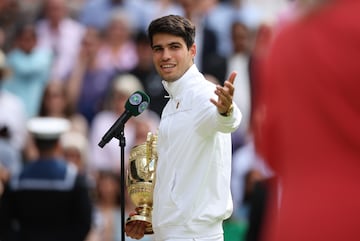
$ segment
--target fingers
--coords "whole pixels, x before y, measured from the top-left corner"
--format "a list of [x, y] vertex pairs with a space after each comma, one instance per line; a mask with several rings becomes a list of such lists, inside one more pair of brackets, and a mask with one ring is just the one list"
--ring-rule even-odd
[[228, 80], [224, 82], [224, 87], [228, 88], [229, 94], [231, 95], [231, 99], [234, 93], [234, 82], [237, 75], [237, 72], [233, 71], [230, 75]]
[[234, 71], [230, 74], [228, 81], [232, 84], [234, 84], [234, 83], [237, 73], [238, 72]]
[[217, 86], [215, 93], [218, 97], [218, 101], [222, 103], [220, 104], [226, 105], [230, 105], [232, 103], [232, 99], [233, 87], [231, 86], [227, 86], [221, 87], [223, 86]]
[[217, 85], [215, 93], [218, 95], [220, 103], [221, 102], [223, 102], [224, 105], [229, 106], [231, 105], [234, 93], [234, 85], [233, 85], [237, 74], [234, 70], [230, 75], [228, 80], [224, 82], [224, 86]]
[[125, 231], [126, 235], [134, 239], [140, 239], [144, 236], [146, 227], [146, 223], [142, 221], [133, 221], [128, 223], [127, 223], [125, 227]]
[[237, 74], [234, 70], [230, 75], [228, 79], [224, 82], [224, 86], [218, 85], [216, 87], [215, 93], [218, 97], [217, 101], [213, 99], [209, 100], [218, 108], [218, 113], [223, 113], [227, 111], [230, 107], [232, 103], [233, 99], [234, 91], [234, 85], [233, 85]]

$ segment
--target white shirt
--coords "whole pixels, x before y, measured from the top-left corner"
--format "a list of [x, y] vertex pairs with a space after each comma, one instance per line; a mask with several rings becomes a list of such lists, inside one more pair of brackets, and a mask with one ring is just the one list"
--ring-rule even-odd
[[27, 137], [26, 120], [27, 122], [25, 108], [21, 100], [16, 96], [9, 92], [5, 90], [0, 90], [0, 127], [5, 126], [9, 127], [10, 135], [10, 144], [17, 150], [23, 150]]
[[153, 227], [156, 240], [164, 240], [170, 238], [190, 238], [206, 236], [222, 233], [222, 221], [230, 216], [232, 212], [232, 201], [230, 189], [231, 163], [231, 133], [240, 125], [241, 114], [235, 103], [233, 115], [227, 117], [221, 116], [214, 105], [210, 102], [210, 98], [218, 99], [214, 93], [215, 85], [204, 78], [194, 64], [181, 78], [174, 82], [170, 83], [163, 81], [164, 86], [170, 95], [170, 99], [163, 111], [158, 134], [158, 157], [154, 195], [153, 216]]

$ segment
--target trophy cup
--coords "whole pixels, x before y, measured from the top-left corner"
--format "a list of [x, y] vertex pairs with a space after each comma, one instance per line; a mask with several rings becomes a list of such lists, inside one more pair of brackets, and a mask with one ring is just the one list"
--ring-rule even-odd
[[134, 221], [144, 221], [146, 224], [145, 234], [153, 234], [152, 225], [152, 215], [153, 195], [153, 191], [155, 183], [155, 174], [157, 158], [156, 146], [157, 142], [157, 136], [149, 132], [147, 136], [147, 140], [142, 144], [135, 146], [131, 149], [129, 160], [129, 166], [127, 172], [126, 184], [131, 201], [135, 204], [136, 208], [135, 207], [136, 214], [129, 217], [126, 222], [127, 223]]

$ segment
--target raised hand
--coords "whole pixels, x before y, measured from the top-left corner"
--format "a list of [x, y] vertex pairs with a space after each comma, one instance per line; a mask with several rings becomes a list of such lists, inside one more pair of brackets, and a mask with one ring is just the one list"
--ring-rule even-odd
[[224, 82], [224, 86], [218, 85], [216, 87], [215, 93], [218, 97], [218, 100], [213, 99], [213, 98], [209, 100], [217, 107], [219, 113], [222, 114], [227, 112], [230, 108], [232, 104], [234, 92], [234, 82], [237, 74], [235, 71], [230, 74], [229, 79]]

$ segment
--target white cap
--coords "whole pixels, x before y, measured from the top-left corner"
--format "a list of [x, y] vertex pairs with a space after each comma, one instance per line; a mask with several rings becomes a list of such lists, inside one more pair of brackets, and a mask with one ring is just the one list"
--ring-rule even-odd
[[81, 133], [73, 131], [69, 131], [71, 132], [67, 132], [62, 135], [61, 134], [60, 142], [63, 148], [66, 149], [74, 148], [75, 149], [79, 152], [82, 157], [83, 161], [86, 161], [87, 158], [86, 157], [88, 145], [88, 141], [85, 136]]
[[143, 91], [143, 86], [140, 81], [137, 77], [131, 74], [122, 74], [118, 76], [117, 76], [114, 81], [114, 90], [118, 92], [122, 93], [129, 96], [131, 95], [138, 90]]
[[29, 132], [33, 134], [35, 138], [47, 140], [55, 139], [59, 138], [61, 134], [62, 134], [70, 129], [70, 121], [64, 118], [50, 117], [36, 117], [31, 119], [30, 119], [27, 124], [27, 129], [28, 127]]

